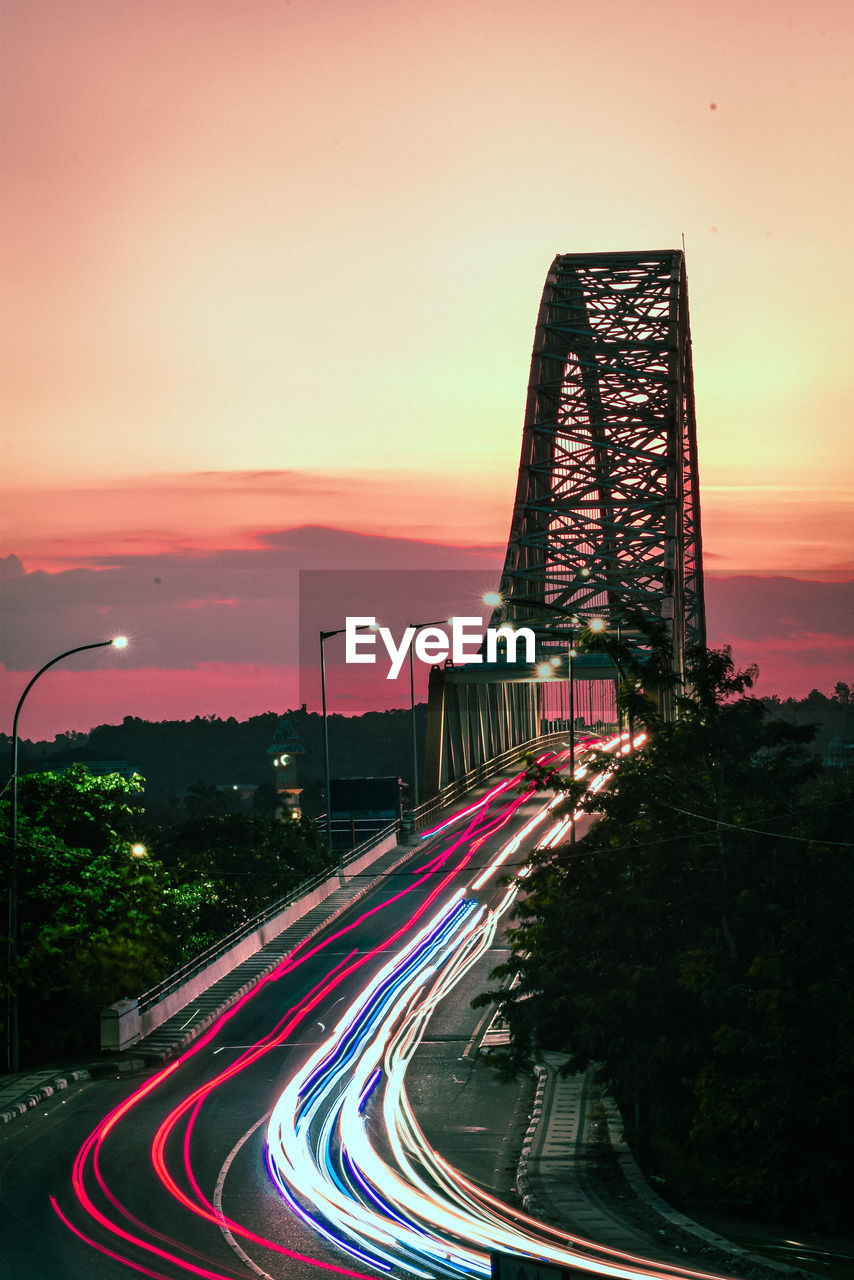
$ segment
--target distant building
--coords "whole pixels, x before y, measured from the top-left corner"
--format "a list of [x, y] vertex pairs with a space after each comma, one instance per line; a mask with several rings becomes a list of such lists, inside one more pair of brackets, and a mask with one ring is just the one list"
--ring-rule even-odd
[[301, 817], [300, 798], [302, 790], [297, 781], [297, 756], [305, 754], [305, 750], [289, 719], [284, 716], [277, 724], [271, 744], [267, 749], [267, 753], [271, 758], [274, 771], [274, 785], [281, 802], [281, 817]]

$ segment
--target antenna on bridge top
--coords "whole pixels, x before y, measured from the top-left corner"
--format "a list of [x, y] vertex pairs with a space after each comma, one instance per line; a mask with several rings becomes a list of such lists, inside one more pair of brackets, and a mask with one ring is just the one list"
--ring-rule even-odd
[[685, 241], [685, 236], [684, 231], [681, 234], [682, 244], [683, 258], [685, 255], [686, 250]]

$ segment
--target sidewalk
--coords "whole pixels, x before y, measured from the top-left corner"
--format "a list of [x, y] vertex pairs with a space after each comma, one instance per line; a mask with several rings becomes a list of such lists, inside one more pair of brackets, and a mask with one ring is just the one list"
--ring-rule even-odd
[[[538, 1082], [531, 1127], [524, 1142], [516, 1185], [527, 1211], [536, 1216], [562, 1224], [577, 1234], [614, 1248], [636, 1253], [650, 1252], [649, 1234], [638, 1230], [594, 1196], [588, 1174], [588, 1165], [595, 1132], [594, 1114], [601, 1113], [600, 1092], [592, 1082], [590, 1073], [562, 1076], [559, 1070], [566, 1057], [558, 1054], [545, 1054], [545, 1065], [537, 1068]], [[672, 1260], [673, 1251], [667, 1248], [662, 1255], [662, 1260]]]
[[[44, 1070], [0, 1076], [0, 1124], [5, 1125], [71, 1085], [93, 1078], [93, 1067], [80, 1067], [63, 1073], [55, 1069]], [[110, 1074], [112, 1070], [118, 1071], [118, 1064], [104, 1064], [104, 1071], [98, 1070], [98, 1074]], [[127, 1071], [137, 1068], [128, 1064], [123, 1068]], [[138, 1066], [144, 1065], [140, 1059]]]
[[538, 1082], [531, 1122], [523, 1144], [516, 1184], [526, 1212], [613, 1248], [672, 1262], [675, 1257], [726, 1276], [742, 1276], [760, 1280], [786, 1276], [814, 1280], [815, 1275], [750, 1251], [702, 1226], [663, 1200], [647, 1183], [622, 1135], [622, 1119], [615, 1103], [593, 1079], [592, 1071], [566, 1076], [560, 1073], [567, 1056], [559, 1053], [546, 1053], [536, 1070]]

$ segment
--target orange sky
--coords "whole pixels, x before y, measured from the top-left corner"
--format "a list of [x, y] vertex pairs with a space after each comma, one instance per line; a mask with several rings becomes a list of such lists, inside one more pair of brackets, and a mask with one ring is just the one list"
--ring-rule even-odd
[[6, 0], [2, 17], [2, 411], [5, 500], [0, 554], [18, 556], [26, 571], [101, 567], [129, 556], [252, 548], [256, 535], [308, 524], [501, 551], [509, 525], [534, 324], [545, 273], [556, 252], [680, 247], [684, 233], [689, 277], [706, 552], [710, 567], [808, 571], [852, 564], [851, 296], [852, 9], [847, 0], [730, 0], [702, 6], [680, 0], [615, 0], [600, 7], [568, 0], [435, 0], [416, 5], [393, 0], [204, 0], [154, 0], [141, 7], [100, 0]]

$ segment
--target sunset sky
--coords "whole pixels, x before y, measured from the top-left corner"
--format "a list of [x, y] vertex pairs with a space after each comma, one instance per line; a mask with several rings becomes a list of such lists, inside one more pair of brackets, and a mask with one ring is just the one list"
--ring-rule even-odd
[[[127, 631], [129, 649], [84, 655], [51, 672], [30, 695], [20, 733], [35, 738], [137, 715], [158, 719], [280, 711], [298, 702], [297, 570], [500, 568], [509, 527], [534, 326], [545, 274], [555, 253], [680, 248], [684, 234], [690, 296], [711, 639], [762, 667], [761, 693], [801, 694], [854, 677], [852, 618], [852, 198], [854, 10], [848, 0], [615, 0], [599, 6], [564, 0], [179, 0], [4, 0], [2, 23], [2, 239], [3, 729], [30, 674], [60, 650]], [[331, 599], [328, 628], [344, 625]]]

